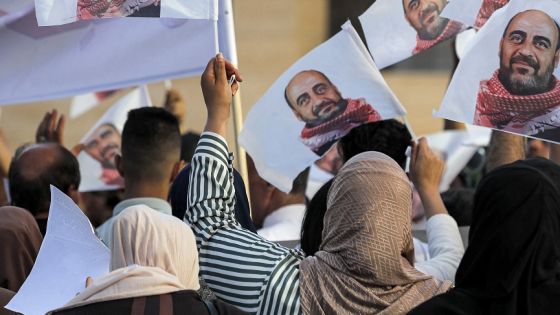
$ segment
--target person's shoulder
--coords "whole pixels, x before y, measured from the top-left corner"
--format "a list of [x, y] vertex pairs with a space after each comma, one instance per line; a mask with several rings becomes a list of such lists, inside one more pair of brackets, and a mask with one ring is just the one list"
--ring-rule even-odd
[[415, 308], [407, 314], [411, 315], [461, 315], [480, 314], [481, 312], [476, 302], [472, 298], [456, 289], [453, 289], [445, 293], [436, 296], [426, 301]]

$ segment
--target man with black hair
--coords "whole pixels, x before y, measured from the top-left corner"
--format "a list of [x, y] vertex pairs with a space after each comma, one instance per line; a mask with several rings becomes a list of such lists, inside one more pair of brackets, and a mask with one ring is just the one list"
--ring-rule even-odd
[[79, 200], [78, 188], [80, 183], [80, 174], [78, 161], [71, 152], [59, 144], [53, 143], [42, 143], [28, 146], [17, 156], [13, 160], [9, 169], [10, 194], [12, 199], [12, 205], [29, 210], [34, 216], [38, 224], [43, 235], [45, 235], [50, 204], [50, 185], [53, 185], [69, 196], [74, 202], [78, 204]]
[[257, 233], [268, 240], [278, 242], [292, 242], [299, 243], [301, 226], [306, 208], [306, 200], [305, 193], [307, 185], [307, 180], [309, 172], [309, 168], [300, 173], [293, 182], [292, 188], [290, 192], [286, 193], [273, 186], [260, 177], [251, 158], [247, 155], [247, 160], [249, 179], [252, 214], [253, 221], [258, 229]]
[[171, 207], [166, 200], [168, 196], [170, 184], [178, 173], [181, 167], [180, 156], [180, 134], [178, 121], [173, 115], [161, 108], [145, 107], [130, 111], [122, 132], [122, 155], [116, 155], [116, 166], [125, 182], [124, 200], [117, 204], [113, 211], [113, 217], [97, 228], [97, 232], [105, 244], [109, 246], [112, 226], [115, 216], [130, 206], [142, 204], [160, 212], [171, 215], [172, 213]]

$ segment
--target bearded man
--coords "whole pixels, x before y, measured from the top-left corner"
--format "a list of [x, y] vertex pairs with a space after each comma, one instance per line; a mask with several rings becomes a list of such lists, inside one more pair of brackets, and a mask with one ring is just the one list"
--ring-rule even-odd
[[381, 120], [380, 114], [362, 98], [356, 99], [344, 99], [338, 89], [323, 73], [316, 70], [306, 70], [298, 73], [289, 82], [285, 90], [285, 99], [297, 118], [306, 123], [300, 135], [302, 142], [318, 155], [322, 155], [340, 138], [345, 135], [353, 128], [365, 123]]
[[406, 19], [409, 23], [417, 32], [417, 44], [411, 54], [416, 54], [429, 48], [441, 42], [454, 36], [462, 30], [464, 26], [460, 23], [439, 16], [447, 4], [447, 0], [403, 0], [403, 7]]
[[494, 74], [492, 78], [481, 82], [477, 100], [474, 120], [475, 124], [548, 139], [560, 140], [556, 134], [560, 125], [560, 84], [554, 74], [560, 59], [560, 26], [547, 14], [538, 10], [529, 10], [517, 14], [509, 22], [500, 41], [500, 67]]

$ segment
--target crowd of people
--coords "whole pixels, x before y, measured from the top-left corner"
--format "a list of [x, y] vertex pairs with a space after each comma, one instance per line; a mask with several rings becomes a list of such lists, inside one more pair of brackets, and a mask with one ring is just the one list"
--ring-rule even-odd
[[[64, 306], [50, 312], [56, 314], [553, 314], [558, 312], [560, 289], [560, 171], [560, 148], [536, 140], [527, 145], [525, 138], [495, 131], [486, 152], [477, 154], [447, 192], [438, 191], [445, 164], [424, 138], [414, 141], [405, 125], [396, 120], [370, 122], [354, 128], [335, 144], [336, 174], [308, 200], [305, 195], [310, 169], [305, 170], [295, 179], [291, 192], [283, 192], [261, 178], [249, 157], [249, 184], [233, 169], [233, 157], [225, 140], [232, 99], [240, 83], [228, 83], [232, 74], [242, 83], [241, 73], [219, 54], [210, 60], [200, 82], [207, 110], [207, 122], [194, 151], [182, 149], [180, 98], [175, 92], [168, 93], [165, 108], [147, 107], [130, 111], [122, 133], [121, 151], [115, 158], [116, 169], [124, 179], [124, 191], [78, 193], [80, 172], [76, 155], [80, 148], [66, 149], [63, 144], [64, 119], [55, 111], [47, 113], [37, 132], [37, 143], [22, 145], [10, 159], [7, 148], [0, 145], [0, 174], [8, 179], [10, 203], [0, 208], [0, 301], [3, 307], [22, 285], [31, 270], [47, 229], [50, 200], [49, 185], [54, 185], [81, 206], [110, 252], [110, 272], [102, 277], [84, 279], [84, 289]], [[423, 240], [416, 234], [417, 226], [425, 226], [426, 236]], [[463, 239], [459, 227], [469, 226], [468, 239]], [[0, 314], [14, 314], [3, 308]]]

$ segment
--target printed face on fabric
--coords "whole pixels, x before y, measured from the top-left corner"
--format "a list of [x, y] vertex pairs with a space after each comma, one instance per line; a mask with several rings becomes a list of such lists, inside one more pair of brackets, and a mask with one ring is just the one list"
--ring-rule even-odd
[[427, 40], [431, 40], [435, 39], [442, 34], [450, 19], [440, 17], [440, 14], [447, 4], [447, 0], [403, 0], [403, 7], [406, 19], [409, 23], [416, 31], [420, 39]]
[[529, 10], [515, 15], [510, 21], [504, 32], [503, 38], [500, 42], [500, 60], [499, 79], [506, 89], [513, 95], [533, 95], [550, 91], [554, 86], [555, 81], [553, 73], [558, 65], [560, 54], [558, 47], [559, 30], [554, 20], [544, 12], [536, 10]]
[[102, 124], [94, 130], [94, 131], [85, 142], [85, 151], [96, 160], [99, 161], [103, 168], [114, 169], [116, 168], [115, 160], [115, 156], [120, 153], [121, 136], [118, 130], [111, 124]]
[[323, 73], [315, 70], [307, 70], [298, 73], [289, 82], [285, 90], [285, 94], [286, 100], [297, 118], [311, 126], [317, 126], [336, 117], [346, 109], [347, 103], [342, 97], [339, 91]]

